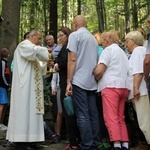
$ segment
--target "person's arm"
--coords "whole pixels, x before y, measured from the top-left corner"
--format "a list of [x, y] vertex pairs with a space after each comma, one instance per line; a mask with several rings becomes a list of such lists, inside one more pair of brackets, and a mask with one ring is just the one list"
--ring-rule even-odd
[[3, 82], [5, 85], [5, 87], [9, 88], [10, 86], [10, 85], [7, 80], [5, 76], [5, 72], [6, 70], [5, 69], [7, 69], [8, 72], [8, 68], [6, 68], [5, 68], [5, 64], [6, 64], [3, 60], [2, 62], [2, 74]]
[[56, 90], [57, 78], [58, 74], [56, 73], [54, 73], [52, 79], [51, 83], [52, 93], [51, 91], [52, 95], [56, 95]]
[[76, 64], [76, 54], [75, 53], [70, 51], [69, 54], [68, 60], [68, 64], [67, 68], [68, 66], [67, 78], [67, 82], [72, 81], [73, 75], [75, 70]]
[[146, 83], [147, 83], [149, 74], [150, 72], [150, 54], [146, 54], [144, 61], [144, 75]]
[[72, 79], [75, 71], [76, 65], [76, 58], [77, 60], [76, 55], [74, 52], [71, 51], [69, 52], [68, 63], [67, 78], [67, 82], [66, 95], [72, 95]]
[[134, 74], [133, 83], [133, 91], [134, 97], [135, 99], [139, 99], [140, 95], [139, 87], [141, 83], [143, 77], [143, 73], [137, 73], [139, 74]]
[[101, 64], [98, 64], [94, 71], [94, 75], [96, 80], [98, 81], [103, 75], [107, 67], [104, 63], [99, 63]]

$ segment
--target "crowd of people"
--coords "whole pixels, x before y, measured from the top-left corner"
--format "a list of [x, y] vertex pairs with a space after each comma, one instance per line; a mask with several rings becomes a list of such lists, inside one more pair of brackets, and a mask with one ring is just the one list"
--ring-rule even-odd
[[[137, 131], [143, 138], [142, 140], [146, 143], [148, 150], [150, 150], [150, 104], [148, 91], [149, 91], [150, 80], [149, 76], [150, 72], [150, 38], [147, 40], [145, 31], [140, 27], [126, 34], [123, 41], [121, 41], [117, 31], [112, 30], [101, 33], [91, 34], [87, 28], [87, 21], [86, 17], [82, 15], [77, 15], [73, 21], [73, 31], [67, 27], [63, 27], [59, 29], [57, 34], [59, 45], [55, 44], [54, 36], [48, 34], [45, 39], [47, 46], [41, 46], [41, 42], [42, 36], [40, 32], [34, 29], [27, 33], [27, 37], [19, 44], [14, 52], [13, 61], [12, 83], [10, 80], [10, 74], [7, 62], [9, 56], [9, 52], [5, 47], [0, 50], [1, 65], [0, 70], [0, 130], [7, 130], [6, 139], [11, 142], [17, 144], [17, 150], [26, 150], [31, 147], [31, 143], [44, 141], [47, 137], [58, 143], [61, 139], [62, 122], [64, 117], [68, 142], [64, 150], [129, 150], [133, 143], [131, 141], [131, 132], [127, 127], [130, 123], [131, 115], [128, 111], [126, 113], [126, 107], [132, 106], [132, 111], [135, 117], [135, 123], [138, 127]], [[54, 124], [54, 131], [52, 131], [43, 119], [44, 109], [44, 99], [43, 86], [45, 83], [50, 86], [49, 91], [52, 100], [54, 112], [53, 118]], [[9, 102], [8, 97], [8, 91], [11, 91], [10, 100], [10, 110], [9, 114], [8, 127], [3, 124], [5, 114], [6, 106]], [[64, 103], [64, 99], [70, 95], [74, 114], [69, 115]], [[150, 28], [150, 14], [147, 20], [149, 30]]]

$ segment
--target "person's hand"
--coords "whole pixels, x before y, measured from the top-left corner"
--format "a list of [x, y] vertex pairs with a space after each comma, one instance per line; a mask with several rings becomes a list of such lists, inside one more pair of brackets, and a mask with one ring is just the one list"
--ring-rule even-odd
[[136, 99], [137, 101], [140, 97], [140, 92], [138, 88], [134, 88], [133, 91], [135, 101]]
[[146, 83], [147, 89], [148, 87], [148, 77], [144, 77], [144, 79]]
[[56, 95], [56, 90], [54, 89], [53, 88], [51, 93], [53, 96]]
[[48, 68], [53, 66], [54, 65], [54, 61], [50, 59], [49, 61], [48, 59], [47, 66]]
[[54, 69], [57, 73], [59, 71], [59, 67], [57, 63], [54, 65]]
[[67, 84], [66, 90], [66, 94], [64, 95], [68, 96], [73, 94], [72, 88], [72, 84], [73, 83], [69, 82]]
[[52, 53], [52, 48], [48, 48], [48, 52], [51, 53]]

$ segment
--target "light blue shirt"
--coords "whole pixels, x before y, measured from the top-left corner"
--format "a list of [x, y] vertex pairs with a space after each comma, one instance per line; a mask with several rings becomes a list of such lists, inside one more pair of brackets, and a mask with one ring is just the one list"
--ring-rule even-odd
[[71, 51], [75, 53], [77, 57], [77, 61], [75, 70], [72, 81], [72, 84], [76, 85], [81, 88], [87, 90], [97, 90], [97, 83], [94, 76], [93, 72], [96, 66], [97, 66], [98, 54], [97, 49], [98, 51], [98, 44], [96, 40], [92, 34], [84, 27], [83, 27], [70, 34], [68, 41], [68, 43], [67, 48]]

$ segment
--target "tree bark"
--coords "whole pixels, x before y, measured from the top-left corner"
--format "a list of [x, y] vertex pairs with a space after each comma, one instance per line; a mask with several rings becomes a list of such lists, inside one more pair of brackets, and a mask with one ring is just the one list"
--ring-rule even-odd
[[58, 29], [57, 20], [57, 15], [58, 17], [57, 10], [57, 0], [50, 0], [50, 34], [54, 36], [55, 41], [57, 41], [57, 27]]
[[78, 0], [78, 15], [81, 15], [81, 0]]
[[105, 11], [104, 0], [96, 0], [96, 5], [98, 17], [99, 31], [99, 32], [103, 32], [105, 28], [105, 16], [104, 18]]
[[125, 33], [128, 33], [130, 30], [130, 21], [129, 17], [130, 19], [129, 8], [129, 0], [124, 0], [124, 5], [125, 19]]
[[133, 22], [133, 29], [136, 29], [138, 26], [138, 19], [137, 15], [138, 17], [137, 12], [137, 0], [132, 0], [132, 16], [133, 20], [132, 18]]
[[4, 47], [5, 47], [9, 50], [10, 54], [10, 56], [9, 63], [12, 59], [12, 56], [15, 49], [18, 43], [19, 30], [20, 16], [20, 8], [21, 0], [3, 0], [2, 3], [2, 16], [4, 19], [5, 20], [1, 22], [0, 27], [0, 44], [1, 48]]

